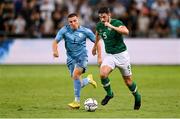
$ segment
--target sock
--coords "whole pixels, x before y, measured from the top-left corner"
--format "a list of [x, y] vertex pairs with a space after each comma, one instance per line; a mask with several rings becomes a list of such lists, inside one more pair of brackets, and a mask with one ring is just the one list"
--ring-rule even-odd
[[80, 102], [80, 93], [81, 87], [81, 83], [79, 79], [75, 79], [74, 82], [74, 90], [75, 100], [76, 102]]
[[136, 84], [134, 81], [129, 87], [128, 85], [129, 90], [131, 91], [134, 96], [139, 95]]
[[83, 80], [82, 78], [82, 84], [81, 88], [85, 87], [88, 83], [89, 85], [89, 81], [88, 78], [84, 78]]
[[105, 78], [107, 79], [101, 79], [101, 82], [104, 88], [107, 93], [108, 96], [112, 96], [113, 94], [110, 84], [110, 82], [109, 78]]

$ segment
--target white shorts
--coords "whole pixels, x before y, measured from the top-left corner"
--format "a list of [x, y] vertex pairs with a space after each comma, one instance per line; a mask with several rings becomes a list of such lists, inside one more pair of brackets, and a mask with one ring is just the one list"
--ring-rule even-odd
[[107, 54], [107, 55], [104, 59], [101, 65], [101, 67], [106, 65], [107, 66], [112, 67], [110, 68], [115, 69], [117, 67], [120, 71], [123, 76], [131, 76], [132, 74], [130, 62], [130, 58], [128, 53], [129, 52], [125, 51], [117, 54]]

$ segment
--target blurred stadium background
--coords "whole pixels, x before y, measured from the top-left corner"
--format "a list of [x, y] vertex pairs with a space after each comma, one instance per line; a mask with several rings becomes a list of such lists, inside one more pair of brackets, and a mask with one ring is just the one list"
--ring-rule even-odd
[[[62, 52], [62, 60], [58, 61], [52, 60], [51, 46], [51, 42], [55, 36], [57, 32], [63, 25], [67, 24], [67, 14], [74, 12], [79, 13], [81, 24], [95, 31], [95, 26], [98, 21], [98, 17], [97, 12], [98, 8], [102, 6], [110, 6], [112, 13], [112, 17], [122, 20], [127, 27], [130, 31], [130, 35], [126, 37], [126, 41], [129, 48], [130, 55], [132, 56], [132, 64], [139, 64], [180, 64], [180, 51], [179, 47], [180, 27], [180, 1], [178, 0], [64, 0], [0, 0], [0, 40], [1, 38], [0, 47], [0, 63], [9, 64], [14, 64], [12, 63], [20, 64], [33, 63], [37, 64], [56, 63], [65, 63], [66, 59], [64, 47], [60, 47]], [[89, 54], [90, 64], [94, 64], [96, 59]], [[88, 43], [88, 50], [92, 50], [91, 49], [92, 44]], [[27, 53], [26, 57], [24, 57], [24, 53]], [[62, 46], [63, 43], [59, 45]]]
[[166, 38], [168, 37], [173, 38], [178, 38], [180, 35], [180, 27], [179, 23], [180, 11], [180, 0], [0, 0], [0, 30], [1, 34], [5, 34], [9, 37], [22, 37], [41, 38], [45, 37], [45, 38], [54, 36], [59, 28], [61, 28], [66, 22], [67, 15], [70, 13], [75, 12], [79, 14], [81, 20], [81, 24], [94, 30], [95, 29], [95, 25], [98, 21], [97, 11], [99, 7], [104, 6], [109, 6], [111, 9], [113, 14], [111, 15], [115, 18], [122, 20], [129, 29], [131, 31], [129, 37], [135, 37]]
[[[109, 118], [114, 117], [172, 117], [180, 117], [180, 91], [179, 89], [180, 77], [179, 73], [180, 69], [180, 0], [0, 0], [0, 117], [37, 117], [86, 117], [105, 117]], [[143, 106], [141, 110], [137, 112], [132, 111], [132, 104], [133, 100], [128, 91], [121, 80], [117, 70], [112, 73], [111, 78], [113, 79], [112, 84], [117, 97], [106, 107], [99, 106], [98, 110], [93, 114], [84, 112], [83, 107], [78, 111], [67, 110], [66, 104], [73, 98], [73, 91], [72, 82], [69, 75], [66, 65], [66, 57], [63, 40], [59, 45], [60, 51], [60, 58], [53, 60], [51, 44], [58, 30], [67, 23], [67, 15], [73, 12], [77, 12], [80, 17], [81, 25], [85, 26], [95, 31], [95, 26], [98, 21], [97, 11], [100, 6], [110, 6], [112, 13], [112, 17], [123, 21], [130, 31], [130, 35], [125, 38], [126, 43], [131, 57], [131, 61], [133, 65], [133, 75], [143, 96]], [[100, 87], [100, 82], [98, 74], [98, 67], [96, 64], [96, 57], [91, 56], [92, 43], [87, 40], [87, 46], [89, 53], [89, 61], [90, 65], [87, 73], [92, 73]], [[89, 97], [94, 97], [99, 103], [104, 95], [104, 93], [101, 87], [93, 91], [90, 87], [86, 87], [82, 93], [82, 100]]]

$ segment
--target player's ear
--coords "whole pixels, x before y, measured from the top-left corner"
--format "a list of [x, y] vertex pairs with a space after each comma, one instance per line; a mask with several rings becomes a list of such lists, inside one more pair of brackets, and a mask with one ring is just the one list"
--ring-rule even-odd
[[80, 20], [79, 19], [81, 18], [77, 17], [77, 22], [79, 23]]
[[80, 20], [79, 21], [79, 17], [77, 20], [78, 24]]
[[111, 13], [108, 13], [109, 19], [111, 17]]
[[109, 14], [108, 12], [108, 19], [110, 23], [111, 16], [110, 12]]

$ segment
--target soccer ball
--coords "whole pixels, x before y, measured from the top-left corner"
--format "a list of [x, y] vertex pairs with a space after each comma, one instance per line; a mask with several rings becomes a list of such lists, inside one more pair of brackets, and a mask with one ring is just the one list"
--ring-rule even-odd
[[93, 112], [98, 108], [98, 104], [96, 100], [92, 98], [87, 98], [89, 99], [86, 99], [84, 103], [84, 107], [86, 111]]

